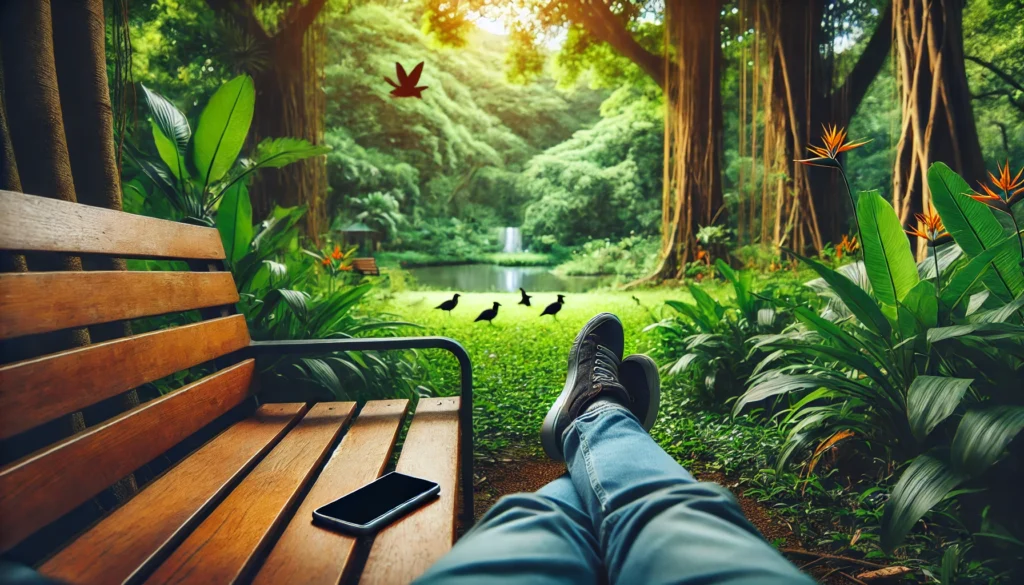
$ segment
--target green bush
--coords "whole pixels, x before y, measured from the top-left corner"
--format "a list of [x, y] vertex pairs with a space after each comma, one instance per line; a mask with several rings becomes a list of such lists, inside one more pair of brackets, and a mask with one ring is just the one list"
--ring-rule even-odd
[[566, 276], [617, 275], [623, 280], [633, 280], [651, 272], [658, 257], [659, 239], [632, 235], [615, 242], [604, 240], [593, 240], [573, 251], [570, 259], [557, 268], [557, 272]]
[[821, 315], [803, 306], [787, 306], [799, 322], [780, 334], [760, 336], [753, 347], [771, 353], [758, 364], [749, 388], [733, 408], [737, 414], [754, 402], [782, 399], [788, 408], [783, 421], [789, 432], [777, 465], [781, 467], [794, 457], [806, 457], [811, 466], [840, 439], [854, 444], [860, 452], [904, 468], [882, 513], [881, 546], [888, 551], [899, 545], [921, 517], [958, 488], [986, 489], [986, 470], [1004, 458], [1007, 446], [1024, 426], [1024, 396], [1019, 391], [1024, 374], [1024, 327], [1020, 320], [1024, 302], [1024, 279], [1017, 237], [1005, 229], [989, 207], [968, 197], [969, 186], [946, 166], [938, 162], [928, 172], [935, 207], [956, 243], [956, 248], [939, 249], [941, 227], [929, 240], [929, 258], [917, 266], [894, 209], [875, 192], [861, 193], [856, 202], [864, 260], [835, 270], [807, 258], [799, 258], [822, 278], [816, 285], [830, 302]]
[[789, 321], [788, 312], [778, 312], [769, 298], [775, 294], [774, 288], [753, 289], [753, 274], [748, 271], [736, 272], [720, 259], [716, 266], [721, 275], [730, 282], [734, 293], [734, 302], [723, 304], [704, 291], [702, 284], [687, 287], [696, 302], [666, 301], [666, 306], [673, 312], [645, 329], [656, 334], [659, 340], [657, 354], [667, 378], [681, 385], [697, 404], [704, 408], [723, 410], [742, 392], [757, 363], [765, 356], [765, 351], [752, 346], [751, 340], [755, 335], [778, 333]]

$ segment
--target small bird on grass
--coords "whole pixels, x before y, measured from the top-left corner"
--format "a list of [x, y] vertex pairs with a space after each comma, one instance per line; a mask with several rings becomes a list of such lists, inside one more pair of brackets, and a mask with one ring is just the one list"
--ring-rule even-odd
[[389, 93], [393, 97], [414, 97], [422, 99], [422, 92], [429, 88], [425, 86], [417, 87], [424, 65], [422, 61], [413, 69], [411, 73], [407, 74], [404, 68], [401, 64], [396, 62], [396, 69], [398, 84], [387, 77], [383, 77], [389, 84], [395, 88]]
[[450, 315], [451, 311], [458, 305], [458, 300], [461, 295], [459, 293], [455, 293], [452, 299], [445, 301], [436, 307], [434, 308], [446, 311]]
[[557, 301], [550, 304], [545, 308], [541, 314], [541, 316], [548, 315], [556, 316], [561, 309], [564, 302], [564, 295], [558, 293], [557, 297]]
[[502, 306], [498, 302], [494, 302], [491, 309], [487, 309], [481, 312], [479, 316], [473, 322], [486, 321], [490, 324], [492, 324], [493, 319], [497, 316], [498, 312], [498, 307]]
[[532, 296], [527, 294], [524, 288], [520, 287], [519, 289], [521, 293], [521, 299], [518, 304], [527, 306], [527, 307], [531, 306], [530, 300]]

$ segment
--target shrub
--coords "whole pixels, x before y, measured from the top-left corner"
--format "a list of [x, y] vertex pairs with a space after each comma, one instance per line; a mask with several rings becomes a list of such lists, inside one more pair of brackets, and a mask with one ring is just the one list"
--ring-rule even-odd
[[[958, 487], [986, 488], [985, 471], [1004, 457], [1008, 445], [1024, 425], [1024, 397], [1018, 392], [1024, 375], [1024, 326], [1020, 325], [1024, 296], [1024, 280], [1017, 236], [1008, 233], [986, 205], [967, 196], [972, 192], [963, 180], [939, 162], [929, 170], [928, 178], [938, 216], [921, 218], [925, 224], [914, 233], [928, 240], [929, 258], [915, 265], [909, 242], [892, 207], [876, 192], [862, 193], [855, 201], [864, 260], [835, 270], [791, 252], [822, 278], [815, 285], [830, 302], [821, 315], [805, 307], [784, 305], [799, 321], [780, 334], [758, 336], [753, 347], [769, 353], [759, 364], [746, 392], [734, 406], [735, 414], [753, 402], [782, 398], [789, 407], [783, 421], [789, 432], [778, 462], [780, 467], [795, 456], [806, 456], [810, 467], [838, 441], [853, 442], [860, 451], [904, 468], [883, 511], [881, 544], [887, 551], [900, 544], [919, 519]], [[956, 244], [945, 244], [944, 223]]]

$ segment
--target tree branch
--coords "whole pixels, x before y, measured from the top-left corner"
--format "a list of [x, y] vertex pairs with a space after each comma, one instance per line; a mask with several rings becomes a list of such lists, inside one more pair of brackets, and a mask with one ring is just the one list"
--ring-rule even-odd
[[251, 5], [247, 3], [242, 3], [231, 0], [206, 0], [207, 5], [216, 13], [232, 20], [241, 28], [256, 36], [259, 41], [264, 43], [269, 41], [269, 37], [262, 25], [256, 17]]
[[1024, 92], [1024, 87], [1020, 84], [1011, 76], [996, 66], [992, 63], [976, 57], [965, 55], [964, 59], [970, 61], [987, 69], [998, 77], [1007, 84], [1018, 91]]
[[885, 10], [872, 36], [854, 67], [848, 75], [841, 86], [832, 93], [832, 97], [840, 96], [845, 98], [849, 114], [856, 112], [870, 85], [877, 75], [885, 61], [891, 47], [893, 18], [893, 8], [891, 0], [886, 6]]
[[325, 4], [326, 0], [309, 0], [304, 6], [300, 0], [292, 0], [293, 3], [288, 13], [282, 23], [280, 30], [288, 30], [288, 35], [303, 35], [308, 28], [319, 14]]
[[638, 66], [661, 87], [665, 86], [663, 57], [649, 51], [637, 42], [625, 25], [622, 18], [611, 11], [610, 7], [602, 0], [587, 2], [578, 0], [569, 4], [571, 19], [582, 25], [586, 30], [598, 40], [607, 43], [620, 54], [629, 59]]

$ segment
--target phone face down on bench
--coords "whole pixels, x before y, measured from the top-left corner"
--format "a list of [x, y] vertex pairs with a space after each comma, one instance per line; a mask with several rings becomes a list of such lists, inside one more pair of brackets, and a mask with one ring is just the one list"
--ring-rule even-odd
[[396, 519], [439, 495], [440, 487], [437, 483], [396, 472], [391, 472], [336, 500], [317, 509], [313, 513], [314, 523], [354, 535], [362, 535], [376, 532]]

